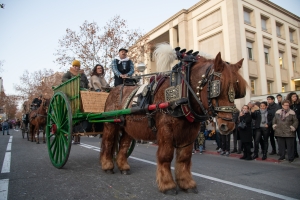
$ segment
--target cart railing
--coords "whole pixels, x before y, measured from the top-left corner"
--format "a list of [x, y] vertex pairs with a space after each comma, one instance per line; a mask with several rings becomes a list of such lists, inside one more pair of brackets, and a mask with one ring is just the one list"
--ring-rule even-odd
[[80, 80], [81, 76], [79, 75], [63, 83], [58, 86], [53, 88], [54, 92], [55, 93], [60, 91], [64, 93], [68, 98], [69, 99], [72, 112], [72, 115], [76, 115], [75, 114], [80, 112], [81, 105], [80, 96]]

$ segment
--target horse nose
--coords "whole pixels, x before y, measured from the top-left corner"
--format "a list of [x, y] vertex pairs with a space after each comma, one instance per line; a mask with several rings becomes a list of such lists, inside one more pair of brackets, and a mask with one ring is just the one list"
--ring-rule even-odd
[[228, 128], [226, 124], [221, 124], [220, 129], [222, 131], [228, 131]]

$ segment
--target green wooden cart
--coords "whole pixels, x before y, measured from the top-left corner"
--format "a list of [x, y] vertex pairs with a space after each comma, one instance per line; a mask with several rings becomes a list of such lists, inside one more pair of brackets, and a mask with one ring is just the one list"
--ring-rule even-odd
[[[80, 134], [81, 135], [91, 135], [100, 134], [103, 132], [92, 132], [74, 133], [73, 128], [75, 125], [83, 121], [87, 121], [90, 123], [116, 123], [122, 121], [117, 117], [124, 115], [132, 113], [132, 109], [117, 110], [108, 112], [95, 113], [83, 112], [83, 107], [81, 99], [80, 76], [77, 76], [58, 86], [53, 88], [54, 94], [50, 101], [50, 102], [47, 114], [46, 137], [47, 144], [49, 156], [52, 163], [56, 168], [62, 168], [66, 163], [68, 159], [70, 152], [72, 144], [72, 136]], [[135, 146], [136, 141], [132, 140], [130, 147], [127, 153], [127, 157], [131, 154]], [[116, 142], [115, 149], [115, 154], [119, 151], [118, 142]], [[121, 138], [119, 136], [117, 139]]]

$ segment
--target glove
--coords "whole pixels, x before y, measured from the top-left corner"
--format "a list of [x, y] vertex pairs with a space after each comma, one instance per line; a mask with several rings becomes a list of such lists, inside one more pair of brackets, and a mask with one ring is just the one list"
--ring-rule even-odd
[[292, 126], [289, 127], [292, 129], [290, 130], [294, 132], [296, 129]]
[[271, 127], [274, 129], [275, 131], [275, 129], [277, 125], [278, 124], [275, 124]]

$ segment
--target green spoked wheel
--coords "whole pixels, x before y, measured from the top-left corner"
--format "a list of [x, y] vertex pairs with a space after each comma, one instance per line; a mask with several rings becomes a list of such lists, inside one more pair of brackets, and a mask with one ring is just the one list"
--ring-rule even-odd
[[68, 159], [70, 153], [72, 141], [72, 113], [70, 105], [68, 98], [65, 94], [60, 92], [55, 93], [50, 102], [47, 115], [47, 119], [46, 134], [48, 151], [50, 159], [53, 165], [57, 168], [62, 168], [66, 163]]
[[127, 152], [127, 157], [129, 157], [133, 151], [135, 147], [136, 143], [136, 140], [133, 139], [131, 142], [130, 146]]

